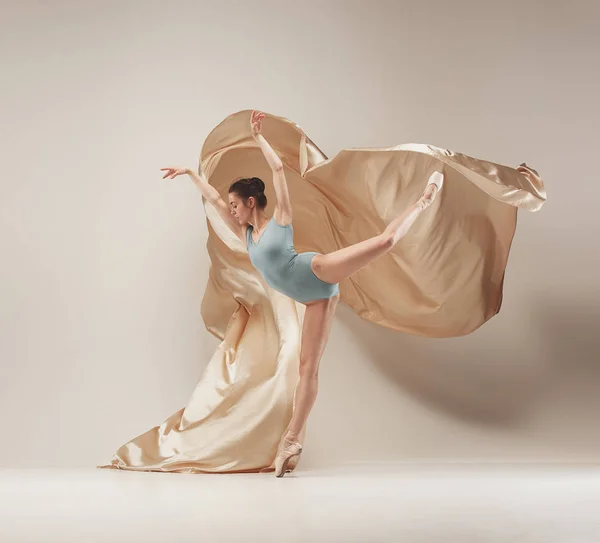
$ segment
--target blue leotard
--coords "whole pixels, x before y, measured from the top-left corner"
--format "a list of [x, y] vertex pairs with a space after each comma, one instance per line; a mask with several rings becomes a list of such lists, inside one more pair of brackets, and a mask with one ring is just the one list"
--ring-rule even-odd
[[304, 303], [318, 299], [329, 298], [339, 293], [339, 284], [322, 281], [312, 272], [311, 261], [318, 252], [309, 252], [297, 253], [294, 248], [293, 241], [293, 228], [291, 224], [282, 226], [277, 223], [272, 216], [256, 244], [252, 238], [252, 224], [247, 228], [247, 247], [251, 262], [259, 271], [269, 286], [297, 301]]

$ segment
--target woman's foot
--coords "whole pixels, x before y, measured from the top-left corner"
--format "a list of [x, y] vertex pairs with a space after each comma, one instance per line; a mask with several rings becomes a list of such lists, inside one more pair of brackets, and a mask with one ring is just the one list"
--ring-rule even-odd
[[303, 447], [297, 440], [296, 438], [286, 436], [280, 444], [275, 462], [275, 473], [276, 477], [283, 477], [288, 467], [288, 465], [291, 459], [301, 454]]
[[429, 206], [434, 200], [436, 196], [442, 188], [443, 184], [443, 173], [436, 171], [430, 177], [427, 185], [420, 200], [423, 206], [423, 209]]
[[433, 201], [443, 185], [443, 175], [436, 171], [430, 177], [427, 185], [422, 195], [404, 214], [390, 222], [383, 233], [382, 236], [388, 246], [393, 247], [398, 241], [404, 237], [418, 217]]

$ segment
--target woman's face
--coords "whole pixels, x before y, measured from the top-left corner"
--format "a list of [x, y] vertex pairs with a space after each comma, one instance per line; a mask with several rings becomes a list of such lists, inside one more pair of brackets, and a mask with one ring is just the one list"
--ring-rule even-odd
[[247, 223], [250, 219], [252, 214], [252, 210], [248, 203], [251, 206], [254, 200], [251, 196], [246, 203], [237, 193], [233, 192], [229, 194], [229, 200], [230, 210], [232, 214], [237, 220], [242, 225]]

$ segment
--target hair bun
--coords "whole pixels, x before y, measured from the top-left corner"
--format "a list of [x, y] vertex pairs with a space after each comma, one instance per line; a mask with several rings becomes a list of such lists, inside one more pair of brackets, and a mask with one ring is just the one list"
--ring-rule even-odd
[[250, 178], [243, 177], [232, 183], [229, 189], [229, 193], [235, 193], [246, 202], [249, 198], [253, 197], [255, 200], [259, 209], [264, 209], [267, 204], [267, 198], [264, 192], [265, 188], [264, 182], [259, 177], [248, 177]]
[[260, 192], [264, 192], [265, 188], [265, 184], [264, 183], [260, 178], [256, 177], [252, 177], [250, 180], [251, 184], [252, 187], [256, 187], [256, 189]]

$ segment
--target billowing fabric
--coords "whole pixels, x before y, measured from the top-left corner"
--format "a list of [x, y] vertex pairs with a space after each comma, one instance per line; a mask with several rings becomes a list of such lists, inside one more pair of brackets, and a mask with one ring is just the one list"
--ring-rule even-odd
[[[329, 160], [295, 123], [267, 114], [261, 131], [283, 161], [293, 209], [294, 241], [297, 252], [330, 252], [376, 235], [420, 196], [433, 170], [444, 173], [444, 187], [431, 206], [422, 213], [405, 237], [387, 254], [339, 284], [341, 300], [363, 319], [408, 334], [439, 338], [467, 335], [500, 311], [505, 269], [515, 229], [518, 208], [537, 212], [547, 198], [540, 176], [527, 166], [512, 168], [424, 144], [406, 144], [388, 148], [343, 150]], [[210, 276], [200, 309], [207, 329], [223, 341], [212, 356], [187, 405], [158, 425], [120, 447], [106, 468], [187, 472], [246, 472], [273, 471], [277, 446], [291, 418], [298, 369], [304, 306], [270, 287], [251, 264], [245, 243], [232, 233], [209, 202], [204, 202], [209, 232], [207, 248], [211, 261]], [[271, 216], [275, 201], [270, 170], [250, 131], [250, 110], [230, 115], [209, 134], [202, 149], [201, 164], [209, 180], [226, 199], [230, 183], [240, 177], [259, 176], [265, 181], [268, 199], [267, 214]], [[327, 352], [321, 363], [327, 365]]]

